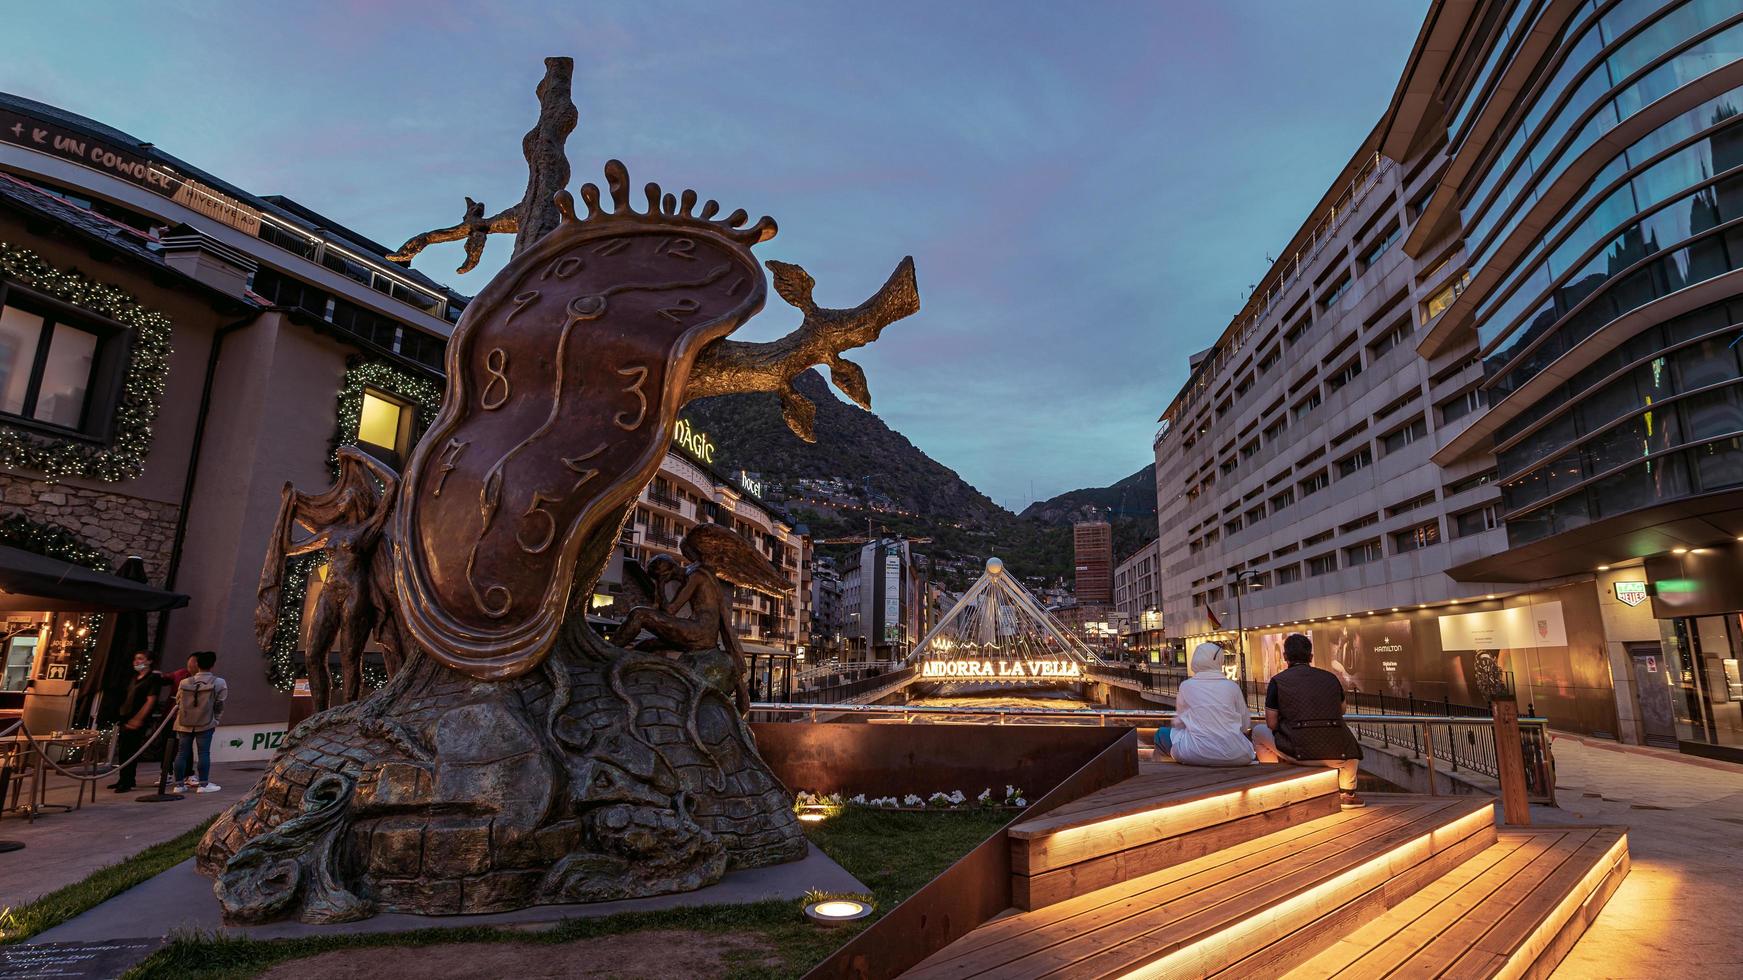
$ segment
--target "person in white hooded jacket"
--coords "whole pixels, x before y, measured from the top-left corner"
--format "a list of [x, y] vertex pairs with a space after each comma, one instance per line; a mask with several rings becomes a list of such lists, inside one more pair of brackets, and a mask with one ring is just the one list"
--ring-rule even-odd
[[1243, 766], [1255, 762], [1254, 746], [1247, 733], [1251, 726], [1251, 713], [1238, 685], [1223, 674], [1224, 649], [1216, 643], [1204, 642], [1195, 647], [1191, 657], [1192, 676], [1180, 684], [1177, 697], [1176, 714], [1171, 726], [1158, 728], [1155, 740], [1157, 748], [1178, 763], [1199, 766]]

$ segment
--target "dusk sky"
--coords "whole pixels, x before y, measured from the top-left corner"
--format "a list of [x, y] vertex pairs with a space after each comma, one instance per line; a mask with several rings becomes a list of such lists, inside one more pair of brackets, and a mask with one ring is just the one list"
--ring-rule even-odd
[[[1075, 487], [1107, 485], [1149, 462], [1156, 418], [1184, 379], [1187, 355], [1212, 342], [1386, 107], [1427, 5], [1426, 0], [1201, 0], [1195, 3], [791, 2], [485, 4], [440, 2], [232, 3], [34, 4], [12, 17], [0, 88], [109, 123], [255, 193], [283, 193], [392, 247], [412, 233], [458, 220], [465, 194], [496, 210], [520, 199], [526, 179], [518, 141], [537, 115], [533, 92], [545, 55], [573, 55], [580, 123], [568, 146], [576, 187], [613, 156], [626, 162], [636, 187], [650, 179], [778, 220], [780, 235], [756, 251], [809, 268], [824, 306], [862, 301], [907, 253], [916, 257], [923, 309], [854, 356], [866, 367], [877, 413], [923, 449], [1010, 509]], [[456, 277], [457, 244], [426, 251], [417, 268], [473, 294], [507, 258], [512, 242], [498, 238], [478, 271]], [[765, 340], [791, 329], [798, 317], [772, 294], [766, 311], [737, 336]]]

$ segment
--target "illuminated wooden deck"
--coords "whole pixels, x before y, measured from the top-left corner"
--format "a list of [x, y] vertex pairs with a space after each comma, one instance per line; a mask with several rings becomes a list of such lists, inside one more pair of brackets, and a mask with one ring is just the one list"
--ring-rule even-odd
[[967, 977], [1280, 976], [1323, 977], [1548, 975], [1627, 872], [1626, 838], [1617, 829], [1496, 830], [1488, 798], [1383, 796], [1362, 810], [1338, 810], [1334, 771], [1278, 766], [1223, 770], [1144, 763], [1138, 776], [1010, 828], [1015, 907], [934, 954], [905, 975], [924, 978]]

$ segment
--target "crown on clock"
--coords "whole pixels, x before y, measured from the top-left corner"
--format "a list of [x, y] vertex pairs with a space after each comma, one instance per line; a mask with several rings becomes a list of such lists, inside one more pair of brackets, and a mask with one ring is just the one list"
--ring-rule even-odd
[[647, 208], [645, 212], [637, 212], [629, 201], [631, 194], [627, 166], [613, 158], [603, 168], [608, 192], [611, 198], [611, 211], [602, 209], [599, 188], [591, 182], [581, 185], [580, 196], [587, 209], [585, 217], [577, 218], [573, 196], [566, 189], [555, 194], [555, 203], [565, 222], [576, 221], [603, 223], [659, 221], [666, 224], [689, 225], [748, 247], [773, 238], [777, 232], [776, 221], [765, 215], [747, 227], [748, 213], [740, 208], [723, 219], [714, 220], [721, 206], [714, 200], [705, 201], [698, 213], [694, 211], [698, 196], [694, 190], [686, 189], [678, 196], [663, 192], [657, 183], [650, 182], [645, 185]]

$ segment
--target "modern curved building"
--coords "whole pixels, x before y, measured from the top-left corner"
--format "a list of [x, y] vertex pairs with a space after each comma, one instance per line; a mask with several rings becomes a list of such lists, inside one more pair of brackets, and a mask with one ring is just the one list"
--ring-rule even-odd
[[1498, 661], [1536, 708], [1567, 728], [1707, 752], [1743, 745], [1743, 552], [1743, 41], [1743, 6], [1728, 0], [1436, 0], [1386, 114], [1244, 311], [1197, 364], [1156, 442], [1167, 601], [1174, 636], [1207, 630], [1206, 605], [1228, 625], [1238, 590], [1256, 664], [1283, 631], [1309, 628], [1348, 654], [1356, 686], [1475, 701], [1476, 661]]

